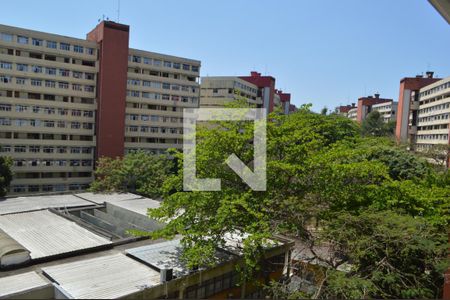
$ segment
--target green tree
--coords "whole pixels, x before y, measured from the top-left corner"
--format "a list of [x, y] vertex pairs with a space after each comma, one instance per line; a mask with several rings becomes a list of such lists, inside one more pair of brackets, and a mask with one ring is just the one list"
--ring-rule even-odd
[[346, 298], [434, 298], [439, 295], [435, 293], [443, 287], [442, 274], [448, 266], [448, 237], [446, 232], [438, 230], [424, 219], [415, 218], [390, 211], [379, 212], [368, 211], [356, 216], [348, 213], [337, 214], [324, 225], [320, 238], [328, 243], [335, 254], [334, 257], [339, 257], [341, 264], [347, 263], [351, 266], [347, 272], [339, 272], [329, 264], [331, 271], [322, 283], [323, 287], [316, 297], [325, 298], [331, 297]]
[[6, 157], [0, 157], [0, 197], [2, 197], [6, 195], [8, 188], [13, 176], [11, 169], [12, 163], [11, 159], [10, 159]]
[[[393, 146], [387, 138], [361, 138], [358, 126], [350, 120], [336, 115], [322, 115], [311, 112], [309, 105], [304, 105], [296, 113], [286, 116], [278, 114], [270, 114], [267, 129], [267, 192], [253, 192], [224, 162], [232, 152], [251, 168], [253, 159], [252, 134], [253, 124], [248, 122], [217, 122], [216, 126], [204, 127], [197, 132], [197, 178], [221, 178], [222, 190], [218, 192], [183, 192], [183, 175], [181, 170], [166, 181], [164, 185], [165, 197], [161, 207], [150, 212], [152, 217], [169, 222], [165, 228], [155, 233], [154, 237], [169, 237], [179, 233], [183, 235], [182, 243], [186, 246], [185, 257], [192, 266], [212, 263], [213, 248], [224, 243], [224, 232], [244, 232], [249, 234], [244, 243], [244, 256], [248, 270], [257, 269], [265, 240], [276, 234], [283, 234], [309, 244], [326, 243], [325, 236], [321, 240], [317, 232], [328, 232], [333, 229], [333, 220], [340, 216], [352, 216], [357, 220], [364, 217], [364, 213], [369, 210], [379, 213], [392, 211], [408, 220], [417, 219], [430, 233], [437, 229], [446, 232], [449, 202], [447, 181], [436, 175], [426, 162]], [[331, 281], [336, 287], [340, 280], [357, 287], [375, 285], [379, 282], [367, 283], [359, 272], [351, 276], [334, 275], [337, 281]], [[428, 285], [426, 280], [407, 286], [412, 289], [432, 290], [436, 298], [440, 290], [433, 290], [444, 279], [437, 266], [433, 271], [436, 276], [435, 285]], [[429, 239], [433, 241], [430, 252], [438, 253], [437, 245], [441, 245], [437, 235], [429, 235]], [[318, 294], [340, 296], [336, 289], [331, 289], [331, 282]], [[407, 252], [408, 261], [415, 263], [413, 252]], [[372, 296], [381, 295], [375, 290], [369, 290], [366, 295]], [[411, 230], [414, 239], [419, 239], [421, 232]], [[383, 241], [374, 240], [374, 247], [381, 247]], [[392, 284], [400, 284], [401, 278], [394, 277]], [[176, 156], [182, 162], [182, 154], [177, 152]], [[349, 243], [358, 236], [348, 236]], [[392, 215], [385, 215], [387, 223]], [[334, 259], [340, 259], [337, 251]], [[407, 192], [412, 186], [414, 192]], [[397, 297], [405, 296], [397, 293]]]
[[370, 112], [362, 122], [361, 127], [362, 134], [365, 136], [390, 136], [394, 134], [395, 130], [395, 121], [390, 121], [387, 123], [385, 123], [381, 115], [377, 110]]
[[170, 174], [174, 172], [174, 161], [166, 155], [156, 155], [148, 154], [139, 150], [138, 152], [127, 154], [124, 158], [101, 158], [98, 163], [95, 173], [95, 181], [90, 185], [90, 190], [96, 192], [131, 192], [138, 193], [145, 196], [159, 198], [162, 194], [162, 186]]

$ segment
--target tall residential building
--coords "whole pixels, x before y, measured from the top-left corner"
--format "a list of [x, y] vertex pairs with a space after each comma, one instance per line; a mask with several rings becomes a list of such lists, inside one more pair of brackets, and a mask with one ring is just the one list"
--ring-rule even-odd
[[380, 94], [374, 94], [374, 96], [372, 96], [362, 97], [358, 99], [357, 108], [357, 121], [360, 123], [364, 120], [369, 113], [373, 110], [373, 106], [377, 104], [392, 102], [394, 100], [385, 98], [380, 98]]
[[[349, 111], [354, 108], [356, 108], [355, 102], [350, 105], [341, 105], [337, 107], [336, 107], [334, 112], [339, 115], [341, 115], [345, 117], [348, 117]], [[356, 117], [355, 118], [356, 120]]]
[[[399, 95], [396, 128], [396, 137], [399, 142], [407, 142], [409, 138], [409, 134], [415, 134], [417, 123], [417, 112], [419, 104], [417, 100], [411, 101], [411, 96], [414, 91], [417, 96], [420, 89], [439, 80], [438, 78], [433, 78], [434, 72], [427, 72], [425, 77], [418, 75], [415, 77], [409, 77], [403, 78], [400, 82], [400, 90]], [[410, 120], [410, 114], [412, 117], [412, 121], [411, 126], [409, 126]]]
[[182, 107], [199, 107], [199, 75], [200, 61], [133, 49], [129, 49], [129, 26], [105, 20], [88, 34], [85, 40], [0, 25], [0, 155], [13, 157], [14, 178], [11, 184], [10, 194], [62, 191], [84, 189], [91, 182], [95, 159], [102, 157], [116, 157], [133, 150], [142, 149], [151, 152], [160, 152], [173, 147], [182, 148]]
[[348, 118], [354, 121], [357, 121], [358, 109], [356, 106], [348, 110], [347, 115]]
[[290, 103], [291, 99], [291, 95], [275, 88], [275, 78], [271, 76], [262, 76], [259, 72], [252, 71], [250, 76], [223, 76], [203, 77], [201, 81], [200, 104], [201, 107], [222, 107], [227, 103], [234, 101], [238, 99], [242, 99], [251, 105], [261, 108], [266, 108], [267, 113], [273, 112], [275, 108], [280, 108], [284, 113], [295, 112], [295, 107]]
[[263, 102], [260, 96], [258, 96], [258, 86], [242, 79], [238, 77], [228, 76], [217, 76], [213, 77], [201, 77], [200, 107], [223, 107], [228, 103], [241, 99], [245, 101], [250, 105], [253, 105], [259, 108], [263, 107]]
[[[416, 120], [416, 125], [410, 136], [410, 142], [415, 150], [419, 151], [423, 151], [428, 149], [434, 145], [438, 145], [443, 144], [447, 146], [450, 142], [450, 77], [437, 81], [420, 89], [418, 92], [413, 92], [411, 96], [412, 105], [418, 106]], [[411, 114], [410, 123], [411, 128], [414, 116]]]
[[396, 117], [398, 105], [398, 103], [392, 100], [389, 101], [380, 103], [379, 103], [372, 105], [372, 111], [377, 111], [380, 113], [381, 117], [385, 123], [396, 121]]

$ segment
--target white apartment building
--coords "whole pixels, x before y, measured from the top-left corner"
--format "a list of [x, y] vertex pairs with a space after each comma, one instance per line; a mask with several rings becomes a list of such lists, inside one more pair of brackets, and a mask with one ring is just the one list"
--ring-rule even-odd
[[395, 121], [397, 117], [397, 111], [398, 103], [393, 101], [389, 101], [389, 102], [380, 103], [372, 105], [372, 111], [376, 111], [375, 110], [379, 112], [384, 122], [387, 123], [391, 121]]
[[[425, 150], [436, 144], [449, 144], [450, 122], [450, 77], [448, 77], [426, 86], [420, 89], [417, 100], [418, 101], [417, 126], [417, 132], [413, 138], [416, 145], [416, 150], [420, 151]], [[414, 100], [415, 94], [412, 94], [412, 101]]]

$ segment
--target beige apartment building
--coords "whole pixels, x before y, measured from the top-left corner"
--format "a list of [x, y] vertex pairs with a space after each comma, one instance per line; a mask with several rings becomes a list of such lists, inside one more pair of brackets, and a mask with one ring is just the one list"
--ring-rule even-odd
[[448, 145], [450, 141], [449, 136], [450, 131], [449, 127], [450, 123], [450, 77], [448, 77], [419, 89], [419, 93], [413, 92], [411, 96], [412, 106], [418, 106], [417, 121], [417, 126], [412, 127], [414, 115], [410, 114], [410, 126], [412, 131], [411, 138], [411, 142], [416, 145], [416, 150], [421, 151], [426, 150], [435, 145], [444, 144]]
[[372, 111], [377, 111], [380, 113], [381, 117], [385, 123], [392, 122], [390, 121], [395, 121], [397, 116], [396, 115], [397, 111], [398, 103], [394, 101], [387, 101], [389, 102], [380, 103], [372, 105]]
[[11, 193], [25, 193], [46, 192], [84, 189], [91, 182], [94, 161], [95, 135], [96, 86], [97, 66], [97, 43], [83, 40], [0, 25], [0, 154], [14, 158], [14, 178], [11, 184]]
[[347, 113], [347, 117], [352, 120], [355, 121], [357, 121], [357, 111], [358, 111], [357, 107], [352, 107], [354, 108], [349, 109]]
[[291, 104], [291, 94], [285, 93], [275, 88], [275, 78], [271, 76], [262, 76], [259, 72], [252, 71], [249, 76], [224, 76], [202, 77], [201, 82], [200, 103], [200, 107], [223, 107], [228, 103], [242, 99], [252, 106], [259, 108], [265, 108], [267, 113], [273, 112], [275, 109], [279, 109], [283, 113], [288, 114], [296, 110], [295, 105]]
[[258, 95], [258, 88], [256, 85], [239, 78], [240, 77], [226, 76], [222, 76], [220, 77], [202, 77], [201, 82], [201, 89], [200, 93], [201, 101], [201, 107], [222, 107], [231, 102], [238, 100], [244, 100], [250, 105], [259, 108], [263, 107], [263, 101]]
[[182, 149], [183, 137], [183, 108], [195, 108], [199, 106], [199, 97], [200, 93], [199, 76], [200, 61], [132, 49], [130, 49], [128, 63], [125, 133], [125, 153], [141, 149], [154, 153], [160, 153], [170, 148]]
[[80, 39], [7, 26], [0, 25], [0, 155], [12, 157], [14, 177], [10, 187], [10, 195], [85, 190], [92, 180], [95, 161], [101, 157], [116, 157], [140, 149], [153, 153], [160, 153], [170, 148], [182, 148], [182, 110], [186, 107], [198, 107], [200, 94], [199, 79], [200, 61], [128, 48], [129, 26], [109, 21], [103, 21], [84, 39]]

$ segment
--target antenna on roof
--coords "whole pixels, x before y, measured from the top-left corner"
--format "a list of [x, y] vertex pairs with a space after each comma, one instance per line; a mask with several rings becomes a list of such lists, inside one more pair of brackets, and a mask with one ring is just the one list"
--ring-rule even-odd
[[120, 23], [120, 3], [121, 5], [120, 0], [118, 0], [118, 4], [117, 15], [117, 22]]

